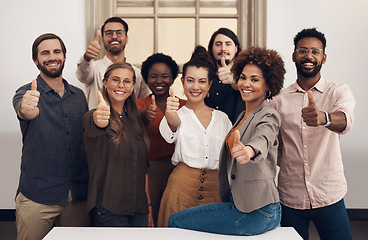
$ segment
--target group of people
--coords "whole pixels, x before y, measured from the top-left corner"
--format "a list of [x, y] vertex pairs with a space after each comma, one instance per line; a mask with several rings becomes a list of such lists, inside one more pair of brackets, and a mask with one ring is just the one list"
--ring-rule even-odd
[[[168, 55], [156, 53], [146, 58], [140, 69], [126, 62], [124, 50], [128, 41], [128, 24], [119, 17], [107, 19], [79, 61], [76, 76], [86, 87], [85, 92], [69, 84], [62, 76], [66, 55], [66, 46], [56, 34], [43, 34], [34, 41], [32, 48], [32, 59], [40, 71], [38, 78], [16, 90], [13, 102], [23, 136], [21, 172], [16, 198], [16, 222], [18, 239], [42, 239], [53, 226], [88, 226], [175, 227], [230, 235], [257, 235], [273, 229], [280, 225], [292, 227], [306, 240], [310, 221], [314, 222], [321, 239], [352, 239], [351, 230], [343, 199], [347, 189], [343, 168], [339, 143], [340, 136], [351, 129], [353, 121], [354, 98], [348, 86], [326, 81], [321, 75], [321, 69], [326, 60], [326, 40], [323, 34], [314, 28], [301, 30], [294, 38], [294, 51], [292, 57], [297, 69], [297, 81], [282, 91], [285, 72], [283, 60], [276, 51], [258, 47], [250, 47], [242, 51], [237, 36], [228, 28], [220, 28], [211, 37], [207, 50], [200, 45], [195, 48], [189, 61], [183, 65], [181, 80], [186, 101], [176, 97], [172, 85], [179, 72], [178, 64]], [[107, 52], [103, 59], [97, 60], [102, 44]], [[280, 168], [276, 185], [277, 164]]]

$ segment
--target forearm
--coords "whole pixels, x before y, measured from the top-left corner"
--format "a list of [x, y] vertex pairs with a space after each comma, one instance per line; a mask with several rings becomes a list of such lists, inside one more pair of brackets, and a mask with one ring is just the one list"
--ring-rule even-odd
[[331, 118], [331, 123], [327, 128], [332, 131], [336, 132], [340, 132], [344, 131], [347, 125], [347, 120], [345, 114], [342, 112], [338, 112], [330, 114]]
[[39, 115], [39, 109], [40, 108], [36, 107], [32, 110], [26, 111], [23, 110], [21, 106], [22, 102], [22, 99], [18, 104], [17, 113], [20, 118], [24, 120], [31, 120], [35, 118]]
[[176, 131], [179, 126], [181, 122], [179, 115], [175, 112], [176, 113], [166, 113], [165, 116], [168, 124], [172, 132], [176, 132]]

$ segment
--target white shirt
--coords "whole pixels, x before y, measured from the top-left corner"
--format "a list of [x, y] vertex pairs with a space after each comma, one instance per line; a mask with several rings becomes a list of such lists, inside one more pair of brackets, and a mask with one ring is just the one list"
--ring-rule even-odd
[[[79, 81], [85, 84], [86, 90], [86, 98], [90, 109], [96, 108], [99, 102], [97, 95], [97, 91], [99, 90], [101, 91], [103, 87], [103, 78], [107, 68], [113, 63], [105, 54], [105, 57], [99, 60], [92, 60], [88, 62], [82, 56], [77, 65], [76, 75]], [[148, 96], [151, 92], [149, 88], [142, 78], [140, 69], [132, 65], [135, 72], [136, 77], [136, 81], [134, 91], [136, 98], [144, 98]]]
[[176, 131], [177, 132], [172, 132], [165, 117], [162, 120], [159, 127], [160, 132], [163, 138], [169, 143], [175, 143], [175, 150], [172, 159], [172, 163], [176, 166], [179, 162], [183, 162], [189, 166], [194, 168], [203, 169], [218, 170], [219, 164], [219, 157], [221, 148], [226, 137], [232, 127], [231, 122], [228, 117], [224, 112], [217, 110], [212, 110], [212, 118], [206, 130], [193, 111], [185, 106], [184, 106], [178, 110], [178, 114], [181, 121], [180, 125]]

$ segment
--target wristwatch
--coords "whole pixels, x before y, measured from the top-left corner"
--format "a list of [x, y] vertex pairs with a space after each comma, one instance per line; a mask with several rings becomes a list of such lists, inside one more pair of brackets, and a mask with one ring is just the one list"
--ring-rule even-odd
[[328, 127], [331, 123], [331, 115], [329, 113], [325, 112], [324, 112], [326, 119], [326, 123], [322, 125], [319, 126]]

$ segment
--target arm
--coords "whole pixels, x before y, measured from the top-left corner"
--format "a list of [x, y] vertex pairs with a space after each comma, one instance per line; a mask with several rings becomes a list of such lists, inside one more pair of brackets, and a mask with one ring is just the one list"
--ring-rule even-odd
[[31, 120], [37, 117], [39, 114], [38, 101], [39, 103], [40, 92], [37, 91], [37, 81], [33, 79], [31, 86], [31, 90], [25, 91], [27, 92], [23, 95], [22, 100], [19, 101], [17, 105], [17, 113], [20, 118], [24, 120]]
[[100, 47], [99, 40], [100, 42], [101, 33], [99, 29], [96, 34], [96, 36], [94, 40], [89, 44], [85, 53], [78, 63], [77, 65], [77, 69], [76, 74], [79, 81], [85, 84], [89, 84], [93, 81], [91, 70], [90, 62], [92, 59], [96, 59], [100, 51], [101, 45]]
[[[313, 95], [311, 91], [310, 90], [307, 92], [308, 96], [309, 102], [308, 106], [302, 109], [302, 117], [304, 122], [309, 126], [317, 127], [323, 125], [327, 124], [327, 120], [326, 115], [324, 111], [319, 110], [314, 101]], [[331, 122], [329, 126], [325, 126], [330, 130], [336, 132], [341, 132], [345, 130], [347, 126], [347, 119], [344, 113], [339, 111], [334, 113], [329, 113], [331, 118]]]
[[227, 66], [225, 61], [225, 57], [222, 57], [221, 60], [221, 66], [218, 70], [217, 74], [220, 80], [223, 84], [230, 84], [234, 90], [238, 91], [238, 87], [236, 82], [234, 80], [233, 75], [229, 66]]
[[149, 191], [149, 178], [147, 173], [146, 176], [146, 182], [145, 189], [147, 197], [148, 203], [148, 208], [149, 212], [148, 219], [148, 227], [155, 227], [154, 222], [152, 214], [152, 208], [150, 196]]
[[157, 115], [157, 108], [155, 100], [155, 96], [153, 94], [151, 97], [151, 104], [146, 108], [139, 111], [141, 118], [145, 124], [146, 125], [151, 122], [155, 120]]
[[167, 122], [172, 132], [175, 132], [179, 126], [181, 122], [181, 121], [177, 112], [177, 111], [179, 108], [179, 99], [174, 96], [174, 91], [171, 86], [170, 89], [170, 95], [167, 99], [167, 101], [165, 115]]

